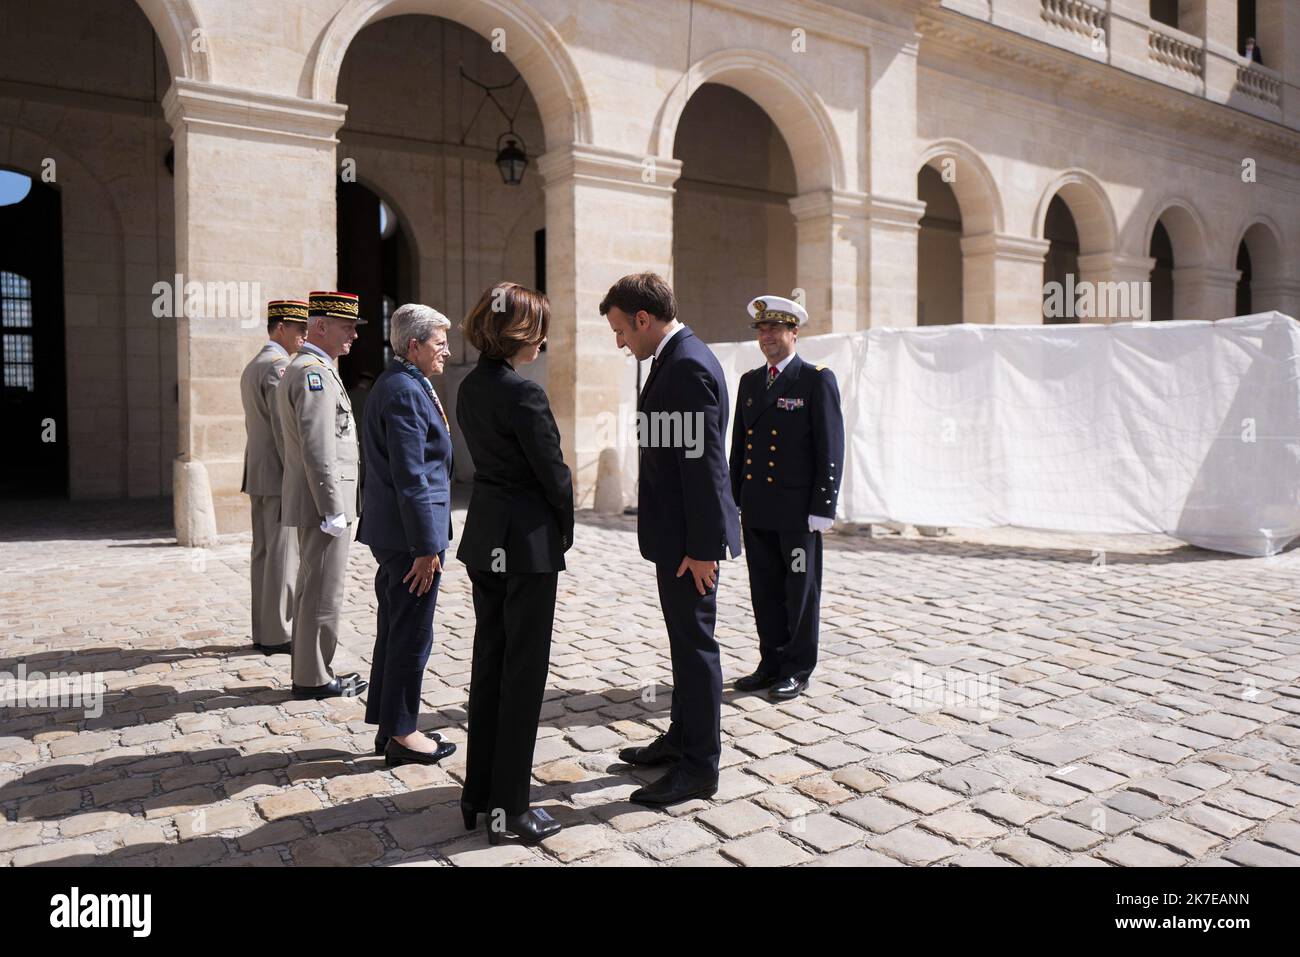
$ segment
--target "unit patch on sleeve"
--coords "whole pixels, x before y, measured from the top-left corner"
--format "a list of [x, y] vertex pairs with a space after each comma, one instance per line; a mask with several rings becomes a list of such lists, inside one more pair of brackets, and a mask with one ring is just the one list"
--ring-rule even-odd
[[306, 377], [307, 388], [311, 391], [323, 391], [323, 381], [320, 373], [312, 371], [308, 373]]

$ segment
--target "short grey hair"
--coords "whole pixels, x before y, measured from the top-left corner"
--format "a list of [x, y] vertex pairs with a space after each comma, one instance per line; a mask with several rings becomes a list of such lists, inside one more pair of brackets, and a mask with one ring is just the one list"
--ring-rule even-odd
[[427, 341], [438, 328], [450, 329], [451, 323], [443, 314], [425, 304], [409, 303], [399, 307], [391, 316], [389, 341], [394, 354], [405, 359], [409, 342], [413, 339], [421, 343]]

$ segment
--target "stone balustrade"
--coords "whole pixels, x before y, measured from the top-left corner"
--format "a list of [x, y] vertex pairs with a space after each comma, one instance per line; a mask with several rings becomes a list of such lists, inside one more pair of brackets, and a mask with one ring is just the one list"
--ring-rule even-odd
[[1188, 35], [1176, 36], [1171, 32], [1152, 27], [1148, 32], [1148, 49], [1150, 59], [1171, 69], [1196, 77], [1202, 77], [1203, 57], [1202, 45]]
[[1272, 106], [1278, 106], [1280, 102], [1282, 82], [1281, 76], [1274, 71], [1253, 63], [1244, 63], [1237, 68], [1237, 91]]
[[1090, 39], [1105, 36], [1107, 14], [1103, 8], [1085, 0], [1040, 0], [1042, 19], [1049, 24]]

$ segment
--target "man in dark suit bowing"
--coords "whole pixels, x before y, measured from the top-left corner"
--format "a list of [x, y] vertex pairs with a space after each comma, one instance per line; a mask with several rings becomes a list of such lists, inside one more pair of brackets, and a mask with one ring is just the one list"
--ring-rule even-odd
[[638, 402], [639, 449], [638, 538], [642, 556], [655, 564], [659, 595], [670, 642], [673, 686], [670, 728], [648, 746], [625, 748], [619, 755], [625, 762], [642, 765], [674, 764], [662, 778], [632, 793], [631, 801], [661, 806], [716, 793], [720, 752], [720, 714], [722, 685], [719, 648], [714, 635], [719, 560], [740, 554], [739, 520], [731, 489], [724, 445], [729, 403], [724, 373], [712, 351], [677, 319], [673, 289], [655, 273], [625, 276], [611, 288], [600, 305], [620, 348], [628, 347], [639, 360], [655, 357]]
[[767, 691], [774, 700], [788, 700], [804, 692], [817, 660], [822, 563], [822, 533], [833, 525], [845, 451], [844, 426], [836, 378], [828, 368], [804, 362], [795, 352], [799, 328], [808, 318], [803, 306], [783, 297], [764, 296], [751, 301], [748, 308], [766, 364], [744, 374], [739, 385], [730, 456], [732, 488], [741, 511], [754, 614], [760, 647], [759, 669], [735, 682], [738, 691]]

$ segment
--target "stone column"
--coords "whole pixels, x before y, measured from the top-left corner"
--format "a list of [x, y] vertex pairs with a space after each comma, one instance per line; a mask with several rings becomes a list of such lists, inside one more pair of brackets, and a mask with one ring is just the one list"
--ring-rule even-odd
[[804, 293], [804, 304], [809, 314], [808, 335], [848, 331], [866, 326], [867, 308], [867, 196], [832, 190], [819, 190], [795, 197], [788, 202], [796, 223], [796, 284]]
[[[245, 436], [238, 380], [243, 367], [265, 339], [265, 301], [276, 298], [305, 298], [310, 290], [332, 288], [336, 278], [335, 134], [344, 120], [345, 106], [177, 79], [162, 102], [175, 142], [176, 269], [183, 287], [174, 294], [190, 306], [174, 315], [178, 334], [179, 456], [174, 473], [177, 538], [182, 546], [208, 545], [216, 534], [249, 527], [248, 499], [240, 493]], [[172, 286], [175, 277], [159, 277]]]
[[1092, 317], [1081, 317], [1080, 321], [1101, 323], [1148, 320], [1150, 316], [1150, 280], [1156, 259], [1145, 256], [1126, 256], [1112, 251], [1079, 256], [1079, 280], [1094, 283], [1095, 303]]
[[1241, 274], [1239, 270], [1222, 270], [1201, 266], [1174, 269], [1172, 273], [1175, 291], [1175, 319], [1188, 319], [1215, 320], [1234, 315], [1236, 310], [1236, 288]]
[[1045, 256], [1050, 246], [1049, 241], [993, 232], [962, 238], [964, 313], [968, 322], [1033, 325], [1042, 323], [1043, 272]]
[[1252, 312], [1275, 310], [1294, 318], [1300, 319], [1300, 279], [1280, 279], [1252, 281], [1251, 285], [1252, 303]]
[[681, 162], [671, 158], [649, 157], [585, 145], [573, 145], [545, 153], [538, 161], [546, 196], [547, 276], [552, 315], [547, 354], [550, 401], [561, 434], [563, 453], [574, 474], [576, 497], [580, 507], [592, 505], [601, 452], [626, 432], [629, 422], [619, 422], [635, 408], [635, 385], [627, 376], [628, 367], [598, 306], [610, 286], [624, 274], [656, 270], [671, 282], [673, 185], [681, 173]]

